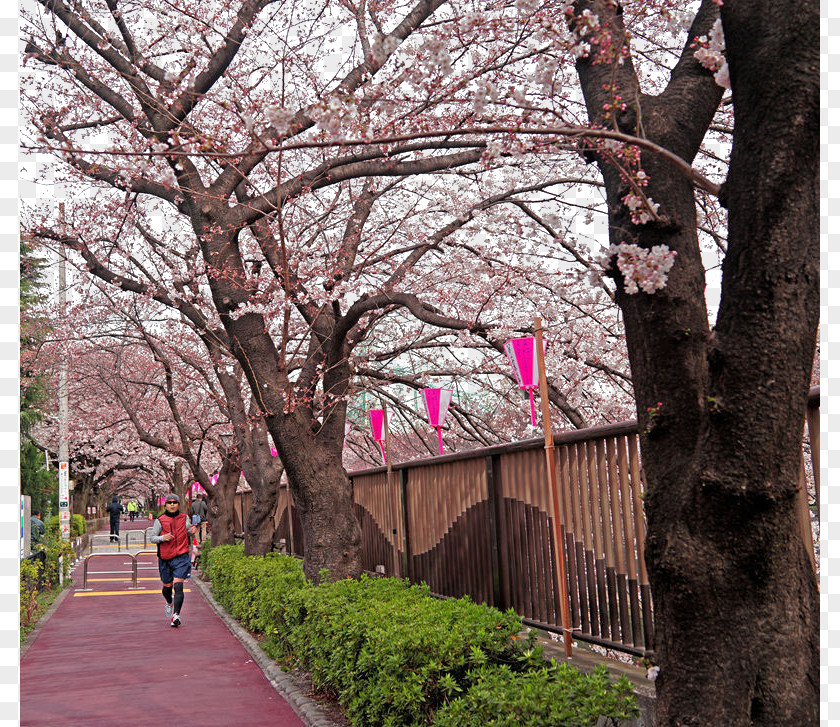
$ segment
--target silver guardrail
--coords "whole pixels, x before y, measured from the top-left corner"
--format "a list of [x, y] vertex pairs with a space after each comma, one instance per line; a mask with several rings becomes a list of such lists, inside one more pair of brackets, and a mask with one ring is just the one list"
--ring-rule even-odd
[[94, 557], [113, 556], [127, 557], [131, 558], [131, 585], [127, 587], [130, 589], [137, 589], [138, 573], [138, 565], [137, 556], [149, 554], [157, 555], [157, 549], [153, 550], [143, 550], [133, 553], [126, 551], [116, 551], [96, 553], [91, 553], [85, 556], [83, 571], [83, 581], [82, 588], [76, 590], [83, 591], [90, 591], [94, 589], [87, 587], [89, 560]]
[[[112, 535], [105, 533], [97, 533], [89, 535], [89, 547], [91, 550], [116, 546], [117, 552], [121, 552], [123, 549], [128, 550], [131, 548], [148, 548], [150, 544], [150, 538], [153, 528], [149, 527], [142, 531], [138, 530], [127, 530], [118, 535]], [[107, 542], [104, 545], [95, 543], [103, 540]]]

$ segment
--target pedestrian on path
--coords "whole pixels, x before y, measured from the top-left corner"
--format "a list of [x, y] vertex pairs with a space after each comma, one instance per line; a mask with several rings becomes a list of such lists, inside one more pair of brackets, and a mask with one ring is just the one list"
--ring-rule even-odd
[[120, 516], [124, 509], [122, 505], [119, 503], [117, 495], [113, 495], [111, 503], [106, 507], [110, 520], [110, 529], [111, 541], [119, 541], [119, 530]]
[[154, 523], [150, 541], [158, 546], [159, 570], [162, 586], [162, 593], [166, 602], [165, 611], [167, 618], [171, 618], [170, 626], [177, 627], [181, 624], [180, 615], [184, 600], [183, 583], [191, 574], [190, 545], [190, 534], [195, 534], [197, 530], [196, 526], [191, 526], [187, 514], [180, 512], [180, 501], [178, 495], [171, 493], [165, 497], [164, 512]]
[[127, 508], [130, 522], [134, 521], [137, 514], [138, 508], [137, 503], [133, 500], [128, 502]]
[[[198, 538], [199, 542], [203, 542], [206, 538], [207, 518], [207, 504], [202, 494], [197, 494], [191, 505], [191, 513], [193, 516], [193, 524], [198, 525], [200, 529]], [[196, 515], [198, 518], [198, 522], [196, 522]]]

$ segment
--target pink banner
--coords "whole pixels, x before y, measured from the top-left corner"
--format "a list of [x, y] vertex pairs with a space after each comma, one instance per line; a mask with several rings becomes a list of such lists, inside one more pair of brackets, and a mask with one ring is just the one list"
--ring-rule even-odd
[[439, 453], [443, 455], [443, 445], [441, 428], [443, 424], [450, 405], [453, 393], [451, 389], [435, 388], [427, 388], [422, 390], [428, 420], [431, 426], [437, 429], [439, 444]]
[[375, 441], [379, 444], [383, 459], [383, 462], [387, 463], [387, 460], [384, 448], [382, 443], [384, 439], [384, 419], [385, 421], [384, 412], [382, 409], [369, 409], [369, 414], [371, 425], [372, 435]]
[[537, 359], [536, 339], [532, 337], [512, 339], [505, 344], [504, 348], [516, 376], [520, 388], [528, 390], [530, 403], [532, 422], [533, 427], [537, 425], [533, 391], [539, 384], [539, 373]]

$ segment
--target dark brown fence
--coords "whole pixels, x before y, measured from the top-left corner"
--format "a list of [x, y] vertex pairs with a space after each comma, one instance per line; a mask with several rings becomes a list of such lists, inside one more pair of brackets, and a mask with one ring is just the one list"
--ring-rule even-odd
[[[511, 607], [530, 623], [554, 630], [560, 629], [559, 589], [555, 578], [553, 537], [542, 439], [395, 465], [387, 487], [388, 473], [382, 468], [351, 474], [357, 511], [363, 528], [363, 567], [426, 582], [435, 594], [457, 597], [463, 595], [504, 609]], [[643, 558], [644, 518], [640, 502], [643, 488], [635, 423], [626, 423], [557, 435], [555, 444], [568, 572], [568, 590], [575, 637], [636, 653], [652, 648], [652, 614], [649, 586]]]
[[[542, 438], [394, 465], [392, 473], [380, 468], [350, 473], [356, 511], [362, 528], [364, 569], [426, 582], [434, 594], [457, 597], [467, 594], [475, 600], [506, 609], [511, 606], [526, 622], [555, 631], [560, 631], [559, 589], [555, 577], [552, 527]], [[645, 519], [642, 504], [645, 487], [635, 421], [555, 435], [555, 450], [561, 512], [562, 542], [567, 558], [567, 586], [574, 638], [639, 655], [653, 649], [653, 618], [650, 588], [644, 559]], [[816, 504], [818, 508], [819, 389], [811, 391], [806, 429], [810, 442], [801, 472], [803, 533], [811, 537], [806, 488], [816, 487]], [[297, 517], [289, 539], [286, 491], [282, 492], [275, 517], [279, 536], [293, 542], [292, 551], [301, 555], [303, 542]], [[238, 518], [247, 511], [249, 494], [238, 496]]]

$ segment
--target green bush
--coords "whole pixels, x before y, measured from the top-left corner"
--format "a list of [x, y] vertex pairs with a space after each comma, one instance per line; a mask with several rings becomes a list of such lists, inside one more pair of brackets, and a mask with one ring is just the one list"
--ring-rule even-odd
[[200, 544], [199, 567], [203, 573], [208, 573], [210, 554], [213, 548], [209, 534]]
[[[86, 524], [83, 516], [76, 514], [72, 514], [70, 522], [70, 537], [76, 537], [82, 535], [86, 532]], [[56, 514], [45, 523], [47, 534], [57, 535], [59, 532], [59, 516]]]
[[406, 581], [363, 576], [359, 581], [347, 580], [322, 584], [303, 595], [299, 609], [290, 609], [304, 618], [290, 631], [290, 644], [296, 656], [312, 674], [314, 685], [333, 689], [354, 725], [428, 725], [433, 711], [448, 698], [469, 686], [471, 668], [487, 662], [521, 663], [522, 644], [514, 639], [521, 628], [520, 618], [511, 611], [506, 613], [464, 599], [442, 600], [432, 598], [426, 585], [412, 586]]
[[289, 627], [286, 620], [287, 598], [297, 592], [311, 587], [304, 576], [301, 563], [295, 558], [272, 553], [260, 558], [245, 557], [243, 545], [227, 545], [202, 550], [202, 564], [207, 563], [206, 571], [211, 579], [214, 596], [231, 614], [240, 619], [245, 626], [259, 633], [263, 633], [282, 644], [287, 644]]
[[461, 697], [444, 706], [435, 714], [434, 727], [581, 727], [598, 725], [601, 717], [607, 719], [606, 724], [616, 725], [623, 721], [637, 716], [639, 712], [630, 682], [624, 675], [612, 682], [604, 665], [598, 666], [592, 674], [585, 675], [567, 664], [557, 664], [552, 661], [550, 665], [522, 673], [514, 673], [506, 667], [483, 667], [477, 671], [475, 684]]
[[40, 574], [41, 574], [41, 566], [40, 562], [25, 559], [20, 561], [20, 624], [23, 629], [30, 627], [33, 622], [37, 612]]
[[245, 558], [242, 545], [202, 547], [202, 569], [210, 577], [215, 598], [246, 627], [264, 636], [262, 646], [270, 656], [287, 663], [301, 666], [311, 672], [314, 687], [334, 693], [353, 725], [399, 726], [440, 724], [461, 725], [483, 724], [590, 725], [600, 715], [617, 719], [634, 714], [635, 702], [628, 680], [611, 683], [603, 671], [586, 677], [567, 666], [546, 665], [532, 636], [524, 641], [517, 638], [522, 626], [514, 611], [503, 612], [468, 600], [442, 600], [432, 597], [426, 584], [412, 585], [407, 581], [364, 576], [360, 579], [330, 582], [326, 576], [317, 587], [306, 581], [299, 559], [279, 554]]
[[62, 567], [64, 580], [68, 579], [75, 556], [72, 546], [66, 541], [62, 540], [56, 528], [52, 531], [48, 528], [47, 532], [40, 542], [32, 545], [32, 553], [45, 552], [45, 559], [42, 577], [43, 585], [47, 588], [53, 588], [59, 584], [59, 558], [63, 556]]

